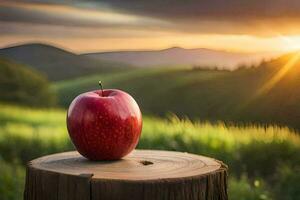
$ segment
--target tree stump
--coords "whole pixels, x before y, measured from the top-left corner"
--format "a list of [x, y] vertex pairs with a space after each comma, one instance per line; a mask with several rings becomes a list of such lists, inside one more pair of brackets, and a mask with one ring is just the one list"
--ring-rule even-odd
[[227, 167], [219, 161], [207, 157], [186, 153], [167, 151], [137, 150], [120, 160], [114, 161], [102, 161], [96, 162], [87, 160], [75, 151], [55, 154], [39, 158], [30, 162], [27, 167], [26, 182], [24, 197], [25, 200], [128, 200], [227, 200]]

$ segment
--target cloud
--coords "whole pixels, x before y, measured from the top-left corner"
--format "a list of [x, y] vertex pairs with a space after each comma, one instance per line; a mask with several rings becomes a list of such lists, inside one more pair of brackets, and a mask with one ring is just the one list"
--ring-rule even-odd
[[178, 19], [187, 19], [191, 20], [195, 19], [202, 20], [218, 20], [222, 21], [227, 20], [231, 21], [250, 20], [259, 20], [279, 18], [283, 17], [290, 18], [300, 18], [300, 1], [298, 0], [201, 0], [203, 1], [195, 0], [163, 0], [165, 1], [157, 0], [129, 0], [125, 1], [121, 0], [99, 0], [96, 2], [101, 2], [106, 3], [117, 9], [131, 13], [169, 19], [175, 20]]
[[300, 20], [300, 0], [162, 0], [129, 0], [125, 1], [121, 0], [95, 0], [95, 1], [107, 4], [112, 8], [123, 13], [128, 13], [160, 19], [171, 23], [179, 30], [192, 33], [206, 33], [241, 34], [252, 34], [262, 36], [269, 36], [281, 34], [299, 34], [300, 30], [299, 26]]
[[3, 1], [5, 2], [0, 2], [0, 21], [5, 22], [15, 22], [35, 24], [56, 25], [71, 27], [116, 27], [120, 28], [124, 27], [145, 28], [145, 27], [149, 28], [165, 24], [168, 24], [163, 21], [141, 16], [138, 16], [113, 12], [104, 8], [93, 9], [81, 8], [72, 5], [64, 4], [34, 3], [23, 2], [7, 2]]
[[119, 30], [123, 28], [127, 29], [162, 30], [167, 31], [193, 33], [241, 34], [251, 34], [263, 36], [267, 36], [279, 34], [300, 34], [300, 28], [298, 24], [300, 21], [300, 0], [294, 0], [206, 0], [150, 0], [92, 0], [88, 1], [80, 0], [74, 1], [42, 0], [21, 0], [17, 1], [6, 1], [0, 2], [0, 21], [9, 22], [16, 22], [36, 24], [58, 25], [70, 27], [107, 27]]
[[138, 38], [161, 37], [169, 34], [166, 32], [159, 31], [151, 32], [146, 30], [129, 28], [131, 29], [122, 28], [117, 31], [115, 27], [89, 27], [71, 26], [51, 25], [26, 23], [16, 22], [0, 22], [0, 35], [18, 36], [37, 37], [46, 39], [65, 38], [81, 39], [85, 37], [90, 39], [101, 38], [105, 39], [106, 38], [122, 38], [126, 39], [131, 38]]

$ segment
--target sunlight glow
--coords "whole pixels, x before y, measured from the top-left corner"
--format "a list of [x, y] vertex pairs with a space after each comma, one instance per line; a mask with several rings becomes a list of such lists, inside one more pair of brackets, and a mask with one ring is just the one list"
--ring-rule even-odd
[[263, 94], [267, 92], [273, 88], [295, 65], [299, 60], [300, 58], [300, 52], [298, 52], [273, 76], [270, 80], [263, 85], [261, 89], [259, 89], [255, 95], [255, 97], [261, 96]]
[[240, 112], [249, 105], [249, 104], [268, 92], [290, 71], [300, 59], [300, 52], [296, 53], [295, 53], [284, 66], [282, 66], [280, 70], [273, 76], [258, 90], [256, 92], [252, 97], [247, 100], [242, 104], [237, 107], [237, 111]]
[[295, 51], [300, 50], [300, 38], [297, 34], [297, 36], [285, 36], [279, 35], [278, 38], [285, 44], [284, 46], [284, 50], [287, 51]]

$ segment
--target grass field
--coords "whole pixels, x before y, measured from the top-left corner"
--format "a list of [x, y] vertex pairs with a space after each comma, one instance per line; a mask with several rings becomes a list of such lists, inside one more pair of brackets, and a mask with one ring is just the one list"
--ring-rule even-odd
[[[141, 139], [138, 148], [149, 149], [161, 149], [181, 151], [211, 156], [224, 161], [229, 166], [230, 172], [229, 191], [230, 199], [237, 200], [276, 199], [285, 200], [295, 200], [300, 198], [300, 191], [299, 187], [300, 181], [299, 173], [300, 159], [300, 136], [286, 128], [281, 128], [273, 126], [263, 128], [254, 126], [242, 127], [225, 126], [223, 123], [211, 124], [207, 122], [191, 122], [187, 120], [180, 120], [175, 116], [171, 115], [164, 119], [144, 116], [144, 125]], [[46, 109], [36, 109], [0, 104], [0, 199], [21, 199], [24, 180], [24, 164], [29, 160], [44, 155], [73, 149], [68, 136], [65, 125], [66, 110]]]

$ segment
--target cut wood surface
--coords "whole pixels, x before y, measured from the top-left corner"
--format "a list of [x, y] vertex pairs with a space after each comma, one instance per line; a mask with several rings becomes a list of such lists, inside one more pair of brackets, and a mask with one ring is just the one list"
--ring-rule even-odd
[[220, 200], [227, 200], [227, 167], [219, 161], [207, 157], [186, 153], [166, 151], [140, 150], [136, 150], [121, 160], [113, 161], [89, 161], [76, 152], [68, 152], [51, 155], [39, 158], [30, 162], [27, 167], [26, 182], [24, 197], [25, 200], [108, 200], [161, 200]]

